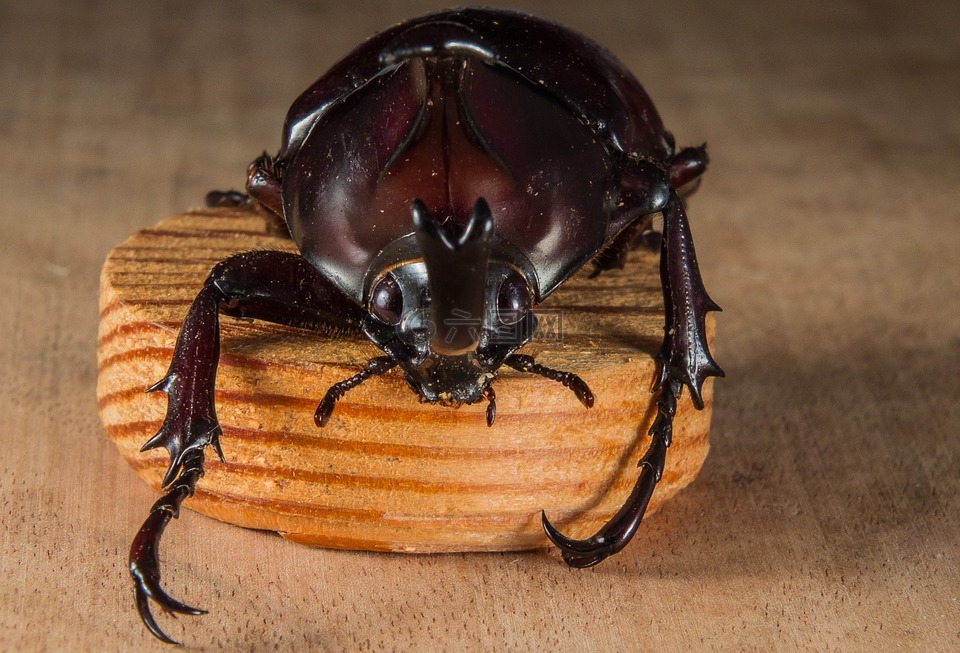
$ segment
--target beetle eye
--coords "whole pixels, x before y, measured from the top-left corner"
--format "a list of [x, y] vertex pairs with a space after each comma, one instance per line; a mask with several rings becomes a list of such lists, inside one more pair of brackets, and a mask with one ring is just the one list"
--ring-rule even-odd
[[403, 308], [403, 300], [401, 288], [397, 282], [392, 276], [388, 275], [379, 280], [375, 285], [371, 294], [370, 305], [370, 311], [376, 318], [385, 323], [392, 326], [399, 324]]
[[501, 323], [507, 325], [517, 324], [531, 308], [531, 295], [526, 281], [519, 274], [511, 274], [504, 279], [499, 288], [497, 302], [498, 317]]

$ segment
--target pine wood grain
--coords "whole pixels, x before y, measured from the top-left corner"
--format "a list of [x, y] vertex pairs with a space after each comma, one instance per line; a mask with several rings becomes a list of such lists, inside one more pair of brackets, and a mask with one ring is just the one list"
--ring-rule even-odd
[[[636, 465], [650, 440], [646, 435], [655, 413], [655, 395], [649, 392], [663, 319], [657, 260], [653, 253], [637, 251], [626, 269], [589, 280], [584, 272], [552, 296], [540, 312], [542, 331], [525, 350], [546, 365], [579, 373], [598, 396], [595, 407], [587, 411], [563, 385], [532, 375], [503, 370], [496, 384], [498, 411], [493, 428], [484, 423], [485, 403], [453, 409], [418, 402], [398, 372], [367, 381], [340, 401], [329, 424], [321, 430], [313, 422], [313, 411], [328, 386], [352, 374], [379, 352], [362, 337], [330, 337], [270, 324], [223, 317], [217, 400], [226, 463], [208, 457], [207, 471], [188, 507], [241, 526], [278, 531], [289, 540], [327, 547], [414, 552], [512, 550], [547, 546], [538, 518], [542, 509], [572, 534], [586, 535], [598, 529], [622, 504], [638, 476]], [[243, 212], [210, 209], [173, 217], [134, 235], [109, 254], [101, 276], [98, 401], [106, 433], [141, 477], [157, 489], [169, 458], [163, 449], [140, 454], [139, 447], [159, 428], [167, 402], [162, 393], [144, 394], [144, 388], [165, 374], [181, 320], [213, 264], [235, 252], [256, 249], [296, 250], [289, 240], [269, 234], [261, 216]], [[707, 453], [712, 386], [707, 383], [704, 411], [696, 411], [688, 400], [681, 401], [665, 474], [650, 505], [651, 513], [695, 478]]]

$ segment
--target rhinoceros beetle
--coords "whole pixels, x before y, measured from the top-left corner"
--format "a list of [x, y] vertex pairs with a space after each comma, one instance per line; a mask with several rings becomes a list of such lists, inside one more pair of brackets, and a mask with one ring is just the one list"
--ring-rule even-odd
[[[723, 376], [705, 344], [704, 314], [718, 308], [703, 288], [681, 194], [706, 170], [705, 146], [678, 150], [643, 87], [608, 51], [580, 34], [533, 16], [508, 11], [470, 8], [436, 13], [393, 26], [357, 47], [296, 99], [286, 118], [279, 154], [257, 157], [248, 170], [246, 194], [211, 192], [207, 204], [247, 205], [285, 226], [301, 254], [259, 251], [234, 255], [214, 267], [184, 319], [168, 374], [148, 391], [164, 390], [168, 396], [167, 414], [159, 431], [142, 449], [165, 447], [171, 456], [162, 495], [133, 541], [129, 560], [138, 611], [149, 631], [170, 643], [151, 613], [149, 599], [173, 613], [203, 613], [170, 597], [161, 587], [158, 548], [162, 532], [202, 475], [207, 444], [223, 459], [214, 404], [214, 385], [219, 352], [218, 313], [319, 330], [360, 330], [384, 352], [355, 375], [332, 386], [320, 402], [314, 418], [319, 428], [328, 423], [337, 400], [360, 382], [398, 367], [419, 400], [454, 406], [486, 400], [488, 425], [495, 422], [494, 382], [502, 365], [562, 382], [589, 409], [595, 397], [575, 373], [553, 370], [518, 352], [536, 330], [535, 307], [582, 267], [592, 264], [596, 273], [623, 265], [627, 250], [651, 228], [653, 214], [663, 214], [660, 269], [665, 305], [665, 337], [658, 355], [657, 414], [635, 487], [621, 510], [591, 538], [576, 541], [563, 535], [542, 515], [543, 530], [571, 567], [590, 567], [623, 548], [634, 535], [664, 467], [677, 398], [686, 385], [697, 408], [702, 408], [701, 387], [707, 376]], [[453, 328], [470, 318], [475, 328]]]

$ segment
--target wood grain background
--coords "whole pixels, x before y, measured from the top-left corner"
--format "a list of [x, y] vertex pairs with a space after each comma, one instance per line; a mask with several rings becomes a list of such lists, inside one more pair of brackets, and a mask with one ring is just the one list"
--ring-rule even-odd
[[[670, 3], [669, 7], [626, 0], [591, 6], [560, 0], [517, 4], [577, 27], [605, 43], [639, 75], [680, 143], [709, 142], [713, 164], [689, 210], [705, 280], [725, 312], [718, 316], [718, 358], [729, 376], [716, 384], [711, 454], [699, 479], [646, 524], [626, 552], [590, 571], [569, 570], [551, 553], [412, 556], [312, 549], [189, 513], [172, 527], [163, 545], [167, 586], [176, 596], [213, 611], [203, 618], [162, 619], [170, 634], [201, 650], [835, 650], [960, 650], [960, 381], [960, 218], [959, 3], [953, 2]], [[0, 477], [0, 650], [164, 650], [137, 623], [124, 566], [130, 539], [154, 497], [106, 439], [96, 413], [97, 278], [106, 252], [133, 232], [197, 204], [209, 188], [240, 185], [246, 164], [263, 149], [275, 150], [284, 113], [292, 98], [357, 41], [392, 22], [440, 6], [432, 2], [151, 3], [30, 1], [3, 3], [0, 24], [0, 238], [2, 473]]]

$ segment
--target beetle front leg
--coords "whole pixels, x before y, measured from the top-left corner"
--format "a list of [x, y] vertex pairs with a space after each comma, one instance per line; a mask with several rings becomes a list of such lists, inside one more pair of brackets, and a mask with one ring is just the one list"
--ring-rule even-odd
[[712, 357], [706, 344], [705, 317], [707, 312], [721, 309], [710, 298], [703, 286], [689, 227], [681, 199], [673, 188], [663, 210], [664, 224], [660, 266], [666, 321], [664, 342], [656, 358], [660, 370], [653, 390], [660, 390], [657, 416], [651, 429], [652, 441], [640, 464], [643, 469], [628, 499], [618, 513], [594, 535], [584, 540], [573, 540], [559, 533], [543, 514], [543, 527], [549, 539], [561, 549], [565, 562], [574, 567], [593, 566], [626, 546], [635, 534], [663, 471], [666, 453], [671, 441], [674, 414], [683, 386], [687, 386], [696, 409], [703, 409], [702, 384], [708, 376], [723, 376], [723, 372]]
[[158, 552], [158, 545], [163, 532], [170, 520], [179, 516], [179, 510], [183, 500], [193, 494], [197, 482], [203, 474], [203, 450], [193, 450], [184, 457], [184, 468], [177, 480], [153, 506], [147, 518], [134, 539], [129, 556], [129, 569], [134, 581], [134, 597], [139, 616], [150, 632], [164, 643], [179, 644], [161, 630], [151, 612], [149, 600], [154, 600], [164, 610], [170, 613], [201, 615], [207, 611], [189, 606], [169, 596], [160, 586], [160, 568]]
[[223, 461], [219, 440], [221, 429], [215, 412], [214, 391], [219, 352], [219, 313], [262, 319], [288, 325], [323, 330], [341, 331], [358, 328], [363, 312], [302, 258], [285, 252], [257, 251], [232, 256], [215, 267], [189, 310], [177, 340], [171, 364], [165, 377], [147, 391], [164, 390], [168, 396], [167, 412], [160, 431], [141, 447], [143, 451], [163, 446], [170, 455], [170, 463], [162, 483], [167, 492], [154, 506], [133, 542], [129, 558], [138, 612], [149, 631], [164, 642], [173, 642], [157, 625], [149, 609], [149, 599], [153, 599], [164, 610], [189, 614], [204, 613], [172, 598], [161, 588], [158, 550], [160, 539], [169, 520], [178, 515], [181, 502], [192, 495], [203, 470], [204, 449], [210, 444]]
[[709, 296], [704, 288], [688, 223], [682, 202], [677, 192], [673, 191], [663, 212], [664, 228], [661, 250], [660, 269], [664, 298], [666, 323], [664, 341], [656, 359], [661, 369], [655, 388], [664, 386], [669, 380], [675, 380], [688, 387], [697, 410], [704, 408], [700, 389], [708, 376], [724, 376], [723, 372], [710, 353], [706, 341], [705, 317], [708, 312], [722, 310]]

